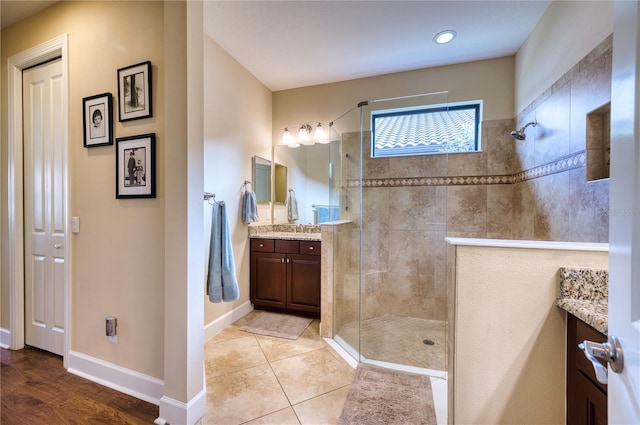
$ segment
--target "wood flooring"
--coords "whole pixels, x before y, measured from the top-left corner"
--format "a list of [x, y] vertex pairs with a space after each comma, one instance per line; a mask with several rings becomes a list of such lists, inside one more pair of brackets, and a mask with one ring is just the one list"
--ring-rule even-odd
[[61, 357], [38, 349], [28, 347], [17, 351], [1, 349], [0, 399], [1, 403], [0, 425], [53, 425], [62, 424], [66, 425], [123, 424], [152, 424], [158, 416], [158, 407], [154, 405], [116, 391], [67, 372], [63, 367]]

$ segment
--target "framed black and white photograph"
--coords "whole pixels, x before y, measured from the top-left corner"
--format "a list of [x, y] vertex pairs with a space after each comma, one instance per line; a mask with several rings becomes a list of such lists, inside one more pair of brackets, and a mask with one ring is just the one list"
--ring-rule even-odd
[[118, 69], [118, 92], [119, 122], [152, 117], [151, 62], [148, 61]]
[[155, 198], [155, 133], [119, 138], [116, 139], [116, 198]]
[[112, 118], [113, 102], [111, 93], [104, 93], [94, 96], [83, 98], [84, 147], [93, 147], [113, 144], [113, 122]]

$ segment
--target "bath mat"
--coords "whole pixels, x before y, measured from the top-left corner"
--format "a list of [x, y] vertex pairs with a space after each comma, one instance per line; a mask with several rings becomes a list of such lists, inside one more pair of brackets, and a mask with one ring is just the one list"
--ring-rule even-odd
[[239, 330], [256, 334], [271, 336], [295, 340], [299, 337], [310, 324], [312, 319], [283, 314], [262, 312], [246, 325], [241, 327]]
[[338, 425], [364, 424], [371, 425], [407, 424], [418, 425], [437, 425], [430, 380], [428, 376], [393, 370], [359, 363], [341, 414], [338, 421]]

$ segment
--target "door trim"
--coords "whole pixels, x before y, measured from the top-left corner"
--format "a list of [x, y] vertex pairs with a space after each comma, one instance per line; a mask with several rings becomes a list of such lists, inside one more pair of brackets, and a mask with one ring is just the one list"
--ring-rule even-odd
[[[63, 109], [62, 113], [65, 144], [64, 149], [63, 167], [64, 171], [63, 185], [65, 213], [65, 247], [70, 248], [69, 221], [69, 119], [68, 109], [69, 105], [68, 68], [68, 34], [60, 36], [10, 57], [7, 64], [8, 80], [8, 217], [10, 304], [10, 348], [15, 350], [24, 348], [25, 316], [24, 301], [24, 215], [23, 200], [24, 196], [23, 175], [23, 143], [22, 122], [23, 118], [22, 103], [23, 99], [22, 88], [22, 70], [47, 61], [61, 56], [63, 95]], [[64, 364], [65, 368], [69, 350], [70, 318], [70, 292], [71, 249], [67, 249], [67, 255], [65, 259], [64, 298], [65, 306], [64, 319], [65, 323], [64, 352]]]

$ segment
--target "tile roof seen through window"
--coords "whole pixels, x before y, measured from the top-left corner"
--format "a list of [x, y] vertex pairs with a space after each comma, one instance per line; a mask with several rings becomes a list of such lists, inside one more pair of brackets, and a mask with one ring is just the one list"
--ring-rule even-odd
[[477, 150], [477, 119], [478, 104], [460, 108], [444, 108], [397, 113], [374, 115], [373, 119], [374, 123], [374, 144], [373, 149], [375, 157], [386, 156], [473, 151]]

